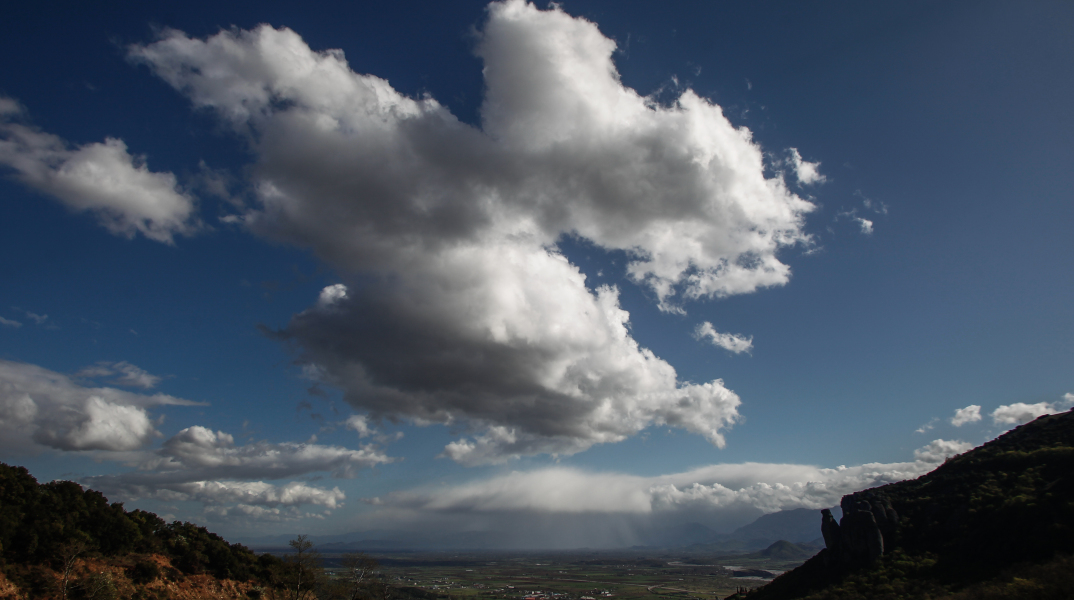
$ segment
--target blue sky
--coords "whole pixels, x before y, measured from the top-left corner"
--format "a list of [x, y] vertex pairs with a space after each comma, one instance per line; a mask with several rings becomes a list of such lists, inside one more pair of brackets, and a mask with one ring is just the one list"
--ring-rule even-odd
[[105, 10], [48, 2], [2, 9], [0, 79], [0, 282], [0, 459], [27, 466], [40, 480], [73, 479], [127, 503], [235, 536], [371, 530], [523, 530], [528, 544], [566, 547], [635, 544], [669, 523], [698, 521], [723, 530], [778, 509], [829, 506], [843, 493], [916, 474], [1035, 415], [1067, 409], [1073, 402], [1072, 240], [1074, 9], [1061, 2], [860, 4], [570, 2], [554, 7], [513, 2], [397, 2], [297, 7], [283, 3], [186, 3], [171, 9], [116, 2]]

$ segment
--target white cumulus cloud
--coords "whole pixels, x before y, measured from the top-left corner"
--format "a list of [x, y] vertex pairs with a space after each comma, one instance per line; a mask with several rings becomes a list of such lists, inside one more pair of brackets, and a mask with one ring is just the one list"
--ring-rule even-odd
[[108, 138], [102, 143], [90, 143], [74, 148], [62, 138], [13, 120], [24, 112], [13, 99], [0, 97], [0, 164], [15, 170], [17, 178], [26, 185], [56, 198], [72, 210], [92, 212], [101, 224], [114, 234], [130, 238], [139, 233], [156, 241], [171, 243], [175, 234], [190, 234], [197, 228], [194, 199], [179, 189], [175, 175], [169, 172], [151, 172], [146, 165], [144, 157], [131, 155], [122, 139]]
[[1041, 402], [1033, 404], [1021, 403], [1015, 403], [998, 407], [991, 414], [994, 424], [999, 425], [1020, 425], [1045, 415], [1054, 414], [1068, 410], [1074, 403], [1074, 394], [1066, 393], [1060, 401], [1054, 402]]
[[964, 408], [957, 409], [950, 421], [955, 427], [959, 427], [965, 424], [979, 421], [983, 418], [980, 413], [981, 406], [977, 405], [970, 405]]
[[66, 376], [35, 365], [0, 360], [0, 447], [7, 452], [29, 452], [42, 446], [63, 450], [129, 451], [143, 447], [158, 435], [145, 408], [162, 405], [193, 405], [197, 403], [162, 394], [144, 395], [107, 387], [83, 387]]
[[952, 441], [938, 439], [933, 441], [928, 445], [914, 451], [914, 456], [917, 461], [928, 464], [941, 463], [948, 458], [964, 452], [973, 448], [973, 444], [958, 440]]
[[735, 334], [723, 333], [717, 332], [711, 323], [706, 321], [698, 325], [695, 329], [694, 335], [698, 340], [706, 339], [715, 345], [734, 353], [750, 352], [753, 347], [753, 336], [747, 337]]
[[[674, 368], [632, 339], [616, 287], [589, 287], [583, 274], [556, 249], [561, 236], [580, 236], [600, 248], [629, 254], [628, 278], [652, 290], [663, 310], [682, 311], [682, 301], [741, 294], [788, 282], [790, 270], [777, 256], [782, 249], [811, 242], [802, 220], [815, 207], [789, 190], [782, 175], [766, 178], [764, 153], [746, 128], [733, 126], [714, 103], [687, 89], [668, 107], [623, 86], [611, 58], [616, 46], [589, 21], [515, 0], [491, 3], [477, 53], [484, 60], [486, 91], [479, 128], [462, 123], [433, 97], [407, 98], [378, 77], [354, 73], [339, 50], [314, 51], [290, 29], [227, 30], [201, 40], [170, 29], [155, 43], [130, 47], [130, 58], [147, 66], [200, 107], [209, 108], [246, 140], [257, 159], [249, 173], [258, 204], [237, 219], [261, 235], [307, 247], [335, 267], [344, 279], [280, 332], [306, 363], [317, 365], [325, 381], [343, 388], [348, 403], [371, 416], [465, 425], [469, 434], [445, 448], [444, 455], [471, 465], [538, 453], [573, 453], [599, 443], [619, 441], [651, 425], [680, 426], [722, 446], [722, 432], [736, 420], [739, 398], [719, 380], [697, 385], [679, 382]], [[819, 181], [814, 164], [801, 161], [798, 178]]]
[[38, 428], [34, 436], [35, 442], [63, 450], [104, 450], [121, 451], [139, 449], [157, 434], [144, 408], [115, 404], [96, 396], [90, 396], [80, 407], [68, 406], [65, 418], [44, 417], [44, 426]]

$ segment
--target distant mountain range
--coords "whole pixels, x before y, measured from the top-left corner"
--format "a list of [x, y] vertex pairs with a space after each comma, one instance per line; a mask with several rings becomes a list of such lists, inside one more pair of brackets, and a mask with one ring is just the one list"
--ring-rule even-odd
[[[752, 522], [729, 533], [719, 533], [701, 523], [692, 522], [665, 529], [645, 541], [644, 547], [683, 548], [695, 552], [749, 552], [763, 549], [780, 540], [820, 547], [820, 512], [813, 509], [794, 509], [764, 515]], [[348, 533], [310, 536], [321, 552], [345, 552], [354, 550], [379, 552], [422, 551], [456, 549], [475, 550], [497, 550], [512, 549], [511, 538], [502, 532], [490, 531], [476, 531], [433, 534], [396, 530], [370, 530]], [[295, 534], [282, 534], [274, 536], [237, 539], [253, 549], [286, 548], [289, 541], [295, 538]], [[838, 506], [833, 509], [838, 515]]]

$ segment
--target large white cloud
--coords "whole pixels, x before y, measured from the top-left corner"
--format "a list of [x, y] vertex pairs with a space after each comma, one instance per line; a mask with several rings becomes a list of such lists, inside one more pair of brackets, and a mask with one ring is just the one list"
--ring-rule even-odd
[[263, 26], [250, 31], [229, 30], [201, 40], [170, 29], [155, 43], [130, 48], [130, 55], [201, 106], [212, 109], [246, 139], [258, 160], [250, 174], [261, 205], [238, 218], [258, 233], [309, 248], [338, 269], [344, 279], [280, 333], [330, 381], [344, 389], [349, 403], [373, 416], [467, 425], [473, 435], [449, 445], [443, 454], [465, 463], [495, 462], [523, 454], [577, 452], [597, 443], [618, 441], [656, 423], [684, 427], [722, 446], [722, 430], [736, 421], [739, 398], [718, 380], [699, 385], [680, 383], [673, 367], [633, 341], [615, 287], [587, 288], [585, 277], [554, 246], [563, 235], [577, 235], [604, 249], [624, 251], [632, 258], [626, 272], [633, 281], [649, 287], [664, 310], [681, 310], [681, 300], [746, 293], [788, 281], [790, 270], [776, 255], [782, 248], [810, 241], [801, 226], [812, 205], [789, 191], [781, 175], [765, 178], [764, 154], [747, 129], [733, 127], [716, 105], [688, 90], [666, 107], [622, 85], [611, 58], [615, 45], [590, 22], [569, 16], [557, 7], [544, 11], [518, 0], [492, 4], [477, 53], [485, 62], [486, 93], [480, 129], [460, 122], [433, 98], [405, 98], [382, 79], [352, 72], [340, 51], [313, 52], [294, 31]]
[[[62, 450], [130, 451], [143, 447], [159, 435], [149, 417], [146, 407], [164, 405], [193, 405], [197, 403], [162, 394], [144, 395], [107, 387], [84, 387], [67, 376], [35, 365], [0, 360], [0, 447], [7, 452], [31, 452], [44, 446]], [[128, 363], [123, 363], [144, 374], [145, 372]]]
[[60, 137], [12, 120], [22, 113], [21, 107], [12, 99], [0, 97], [0, 163], [14, 169], [20, 182], [58, 199], [72, 210], [93, 212], [100, 223], [114, 234], [131, 237], [138, 233], [156, 241], [171, 243], [175, 234], [190, 234], [197, 229], [194, 199], [178, 188], [176, 177], [171, 172], [151, 172], [146, 165], [144, 157], [131, 155], [122, 139], [108, 138], [102, 143], [91, 143], [74, 148]]

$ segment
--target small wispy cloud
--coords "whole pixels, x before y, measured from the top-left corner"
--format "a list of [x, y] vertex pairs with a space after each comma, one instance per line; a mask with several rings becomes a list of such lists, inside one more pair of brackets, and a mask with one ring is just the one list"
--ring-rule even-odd
[[859, 208], [855, 207], [846, 210], [842, 210], [836, 213], [834, 220], [836, 222], [843, 218], [847, 218], [858, 226], [860, 233], [864, 235], [871, 235], [874, 231], [874, 221], [858, 216], [859, 212]]
[[352, 415], [345, 422], [347, 428], [351, 429], [357, 432], [360, 439], [376, 433], [376, 430], [371, 427], [366, 416], [362, 415]]
[[934, 429], [936, 424], [940, 420], [937, 418], [933, 418], [928, 422], [920, 427], [915, 431], [916, 433], [923, 434], [930, 430]]
[[695, 328], [694, 337], [699, 340], [707, 340], [713, 344], [734, 353], [750, 353], [753, 347], [753, 336], [747, 337], [737, 334], [723, 333], [717, 332], [712, 324], [706, 321], [700, 324]]
[[820, 162], [813, 162], [805, 161], [799, 152], [796, 148], [790, 148], [788, 152], [790, 156], [788, 162], [793, 169], [796, 177], [801, 184], [806, 185], [811, 185], [825, 182], [827, 177], [819, 172]]
[[855, 190], [854, 195], [860, 198], [866, 210], [868, 210], [878, 214], [887, 215], [889, 211], [888, 205], [884, 202], [867, 197], [861, 190]]
[[25, 315], [30, 319], [34, 321], [36, 324], [40, 325], [46, 322], [49, 318], [47, 314], [43, 315], [37, 314], [29, 311], [25, 311]]
[[150, 389], [156, 386], [163, 378], [152, 374], [141, 368], [126, 361], [112, 362], [100, 361], [94, 365], [82, 369], [76, 373], [76, 377], [95, 378], [116, 377], [108, 383], [129, 387], [139, 387], [145, 389]]
[[0, 317], [0, 325], [7, 327], [18, 328], [22, 327], [22, 323], [18, 321], [4, 318], [5, 317]]

